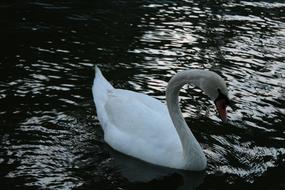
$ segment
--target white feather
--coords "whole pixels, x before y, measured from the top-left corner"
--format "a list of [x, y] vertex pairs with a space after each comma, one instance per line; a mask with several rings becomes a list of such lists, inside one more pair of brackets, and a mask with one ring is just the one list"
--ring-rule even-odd
[[[187, 135], [177, 133], [180, 127], [174, 126], [175, 122], [171, 118], [167, 106], [156, 99], [143, 94], [127, 90], [113, 88], [111, 84], [105, 79], [98, 67], [96, 67], [96, 75], [94, 81], [92, 90], [97, 112], [98, 118], [104, 130], [104, 140], [112, 147], [118, 151], [156, 165], [164, 166], [172, 168], [180, 169], [203, 170], [206, 166], [206, 159], [199, 144], [188, 127], [180, 126], [186, 130]], [[191, 156], [185, 155], [188, 151], [182, 150], [189, 147]], [[183, 142], [187, 145], [182, 146]]]

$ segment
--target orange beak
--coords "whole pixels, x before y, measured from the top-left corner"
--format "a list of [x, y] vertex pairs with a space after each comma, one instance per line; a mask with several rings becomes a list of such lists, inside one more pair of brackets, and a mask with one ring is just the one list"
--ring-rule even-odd
[[215, 100], [215, 104], [220, 117], [223, 122], [227, 122], [227, 113], [226, 109], [227, 105], [227, 100], [225, 99], [220, 99], [216, 101]]

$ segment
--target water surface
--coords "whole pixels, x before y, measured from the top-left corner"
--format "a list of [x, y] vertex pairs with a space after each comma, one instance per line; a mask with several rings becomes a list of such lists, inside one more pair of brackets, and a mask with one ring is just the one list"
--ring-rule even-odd
[[[284, 178], [285, 160], [285, 29], [284, 2], [276, 0], [260, 1], [237, 1], [207, 0], [199, 1], [111, 0], [101, 1], [79, 0], [28, 0], [15, 3], [5, 2], [0, 3], [1, 42], [0, 67], [0, 163], [1, 185], [11, 188], [28, 189], [164, 189], [200, 189], [243, 188], [280, 189], [285, 188]], [[203, 147], [208, 161], [208, 166], [205, 172], [184, 172], [171, 170], [150, 165], [120, 154], [112, 150], [103, 140], [103, 132], [98, 122], [92, 97], [91, 90], [95, 64], [99, 65], [107, 78], [114, 86], [144, 93], [154, 97], [164, 102], [166, 82], [178, 71], [196, 68], [212, 70], [224, 77], [229, 88], [230, 97], [236, 105], [236, 110], [229, 109], [229, 124], [223, 124], [217, 116], [210, 100], [197, 89], [192, 87], [185, 87], [181, 93], [181, 106], [188, 124]], [[14, 16], [16, 9], [16, 27]]]

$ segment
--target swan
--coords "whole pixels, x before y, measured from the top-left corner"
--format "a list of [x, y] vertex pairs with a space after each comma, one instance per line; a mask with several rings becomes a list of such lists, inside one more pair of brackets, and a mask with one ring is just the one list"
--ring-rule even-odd
[[95, 76], [92, 88], [92, 92], [98, 119], [104, 131], [104, 140], [114, 149], [125, 154], [155, 165], [176, 169], [197, 171], [204, 170], [208, 163], [201, 147], [183, 118], [179, 105], [179, 90], [186, 84], [191, 84], [200, 88], [215, 104], [218, 112], [222, 120], [225, 121], [227, 115], [226, 108], [229, 104], [228, 91], [224, 80], [217, 74], [211, 71], [194, 69], [182, 71], [173, 76], [167, 85], [166, 96], [166, 105], [158, 100], [154, 98], [144, 94], [122, 89], [116, 89], [106, 80], [99, 68], [95, 65]]

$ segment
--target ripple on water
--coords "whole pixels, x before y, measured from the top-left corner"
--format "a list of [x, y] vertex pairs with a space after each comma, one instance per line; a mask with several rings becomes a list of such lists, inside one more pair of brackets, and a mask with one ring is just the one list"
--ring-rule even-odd
[[[85, 124], [78, 122], [78, 118], [59, 112], [41, 112], [30, 118], [29, 118], [16, 129], [14, 133], [3, 139], [2, 143], [3, 147], [1, 148], [4, 154], [11, 159], [6, 163], [9, 165], [16, 165], [15, 169], [6, 174], [6, 178], [19, 178], [22, 176], [30, 176], [25, 185], [51, 189], [53, 188], [62, 189], [70, 189], [81, 185], [80, 179], [76, 177], [73, 177], [73, 172], [79, 167], [77, 163], [82, 157], [82, 153], [92, 148], [96, 151], [96, 143], [94, 144], [90, 143], [90, 138], [97, 136], [93, 126], [88, 131], [84, 131], [88, 128]], [[85, 150], [81, 149], [83, 146]]]
[[[0, 5], [1, 14], [10, 15], [14, 6], [18, 18], [16, 22], [16, 51], [7, 44], [0, 59], [0, 133], [0, 172], [9, 185], [15, 182], [18, 187], [27, 186], [42, 189], [126, 189], [130, 188], [163, 189], [167, 186], [177, 190], [178, 185], [185, 188], [200, 186], [200, 189], [220, 189], [219, 183], [226, 188], [251, 186], [266, 189], [280, 189], [284, 183], [277, 171], [283, 171], [285, 152], [284, 148], [285, 134], [284, 130], [285, 110], [285, 70], [284, 63], [285, 47], [284, 40], [285, 36], [283, 11], [285, 4], [278, 1], [181, 1], [177, 2], [127, 1], [105, 1], [100, 3], [87, 1], [42, 2], [37, 0], [14, 4]], [[236, 110], [229, 109], [230, 123], [221, 124], [213, 105], [205, 95], [198, 89], [186, 85], [181, 92], [181, 108], [195, 135], [204, 148], [208, 161], [205, 179], [200, 176], [186, 178], [162, 171], [130, 159], [124, 159], [119, 166], [112, 164], [118, 158], [103, 141], [103, 133], [97, 120], [92, 99], [91, 88], [94, 72], [94, 64], [99, 64], [106, 77], [115, 87], [138, 91], [155, 97], [164, 102], [167, 82], [177, 71], [196, 68], [212, 70], [223, 76], [228, 84], [230, 96], [236, 106]], [[144, 183], [131, 183], [124, 174], [149, 179], [158, 175], [167, 177]], [[13, 30], [5, 23], [10, 23], [11, 16], [0, 18], [3, 36]], [[128, 164], [136, 168], [127, 173], [124, 169]], [[148, 176], [139, 175], [135, 171], [148, 171]]]

